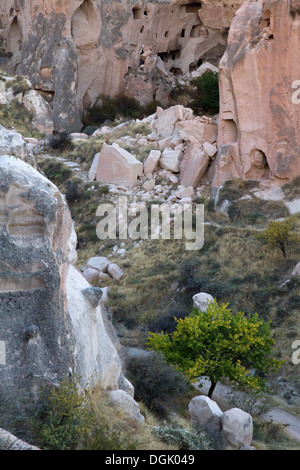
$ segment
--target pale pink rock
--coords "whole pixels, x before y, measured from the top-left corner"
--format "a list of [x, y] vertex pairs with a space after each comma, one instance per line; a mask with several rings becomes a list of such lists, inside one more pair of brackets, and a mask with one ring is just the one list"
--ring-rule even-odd
[[180, 174], [181, 184], [185, 186], [191, 186], [195, 187], [198, 185], [206, 170], [210, 161], [210, 157], [204, 152], [201, 145], [197, 143], [191, 143], [189, 146], [187, 151], [184, 155], [180, 168]]
[[103, 144], [100, 153], [97, 168], [97, 174], [96, 179], [104, 183], [109, 183], [117, 185], [122, 185], [131, 190], [137, 183], [137, 179], [143, 174], [143, 164], [139, 161], [131, 154], [115, 143], [111, 145]]
[[180, 199], [186, 198], [187, 197], [192, 197], [194, 194], [194, 188], [191, 186], [179, 190], [175, 192], [175, 196]]
[[205, 152], [208, 156], [213, 157], [217, 152], [217, 146], [212, 144], [208, 142], [204, 142], [203, 147], [203, 148]]
[[181, 162], [183, 153], [180, 149], [176, 150], [174, 149], [166, 148], [162, 153], [161, 157], [159, 161], [159, 164], [162, 168], [176, 173], [179, 172], [180, 162]]
[[110, 276], [114, 279], [116, 280], [120, 280], [123, 276], [124, 275], [124, 271], [115, 263], [110, 263], [108, 266], [107, 271]]
[[207, 142], [213, 144], [217, 139], [217, 133], [218, 131], [217, 126], [215, 123], [207, 121], [202, 118], [198, 116], [192, 119], [181, 121], [176, 123], [176, 128], [181, 138], [187, 142]]
[[94, 269], [98, 271], [105, 272], [107, 268], [110, 263], [107, 257], [96, 256], [90, 258], [87, 263], [87, 267], [90, 268]]
[[[228, 144], [234, 153], [227, 155], [227, 168], [236, 166], [238, 161], [241, 178], [261, 179], [270, 178], [280, 185], [300, 175], [300, 134], [296, 131], [299, 127], [300, 112], [299, 99], [299, 56], [300, 40], [298, 23], [299, 19], [297, 11], [300, 2], [285, 0], [273, 0], [252, 2], [248, 0], [241, 6], [232, 22], [228, 39], [228, 46], [220, 65], [220, 110], [218, 148]], [[235, 171], [226, 172], [222, 171], [216, 179], [217, 184], [222, 184], [227, 177], [231, 177]]]
[[99, 158], [100, 153], [96, 153], [98, 154], [95, 154], [93, 161], [88, 174], [88, 177], [90, 181], [96, 180], [97, 174], [97, 169]]
[[144, 172], [145, 174], [154, 172], [158, 164], [161, 154], [162, 153], [158, 150], [151, 150], [144, 164]]
[[160, 108], [157, 108], [157, 118], [154, 123], [154, 127], [158, 135], [164, 139], [172, 136], [175, 130], [175, 126], [179, 121], [183, 121], [187, 119], [191, 119], [193, 115], [192, 109], [185, 108], [181, 105], [176, 105], [164, 110]]
[[98, 280], [99, 272], [99, 271], [93, 268], [87, 268], [83, 270], [82, 274], [85, 279], [91, 284], [97, 281]]

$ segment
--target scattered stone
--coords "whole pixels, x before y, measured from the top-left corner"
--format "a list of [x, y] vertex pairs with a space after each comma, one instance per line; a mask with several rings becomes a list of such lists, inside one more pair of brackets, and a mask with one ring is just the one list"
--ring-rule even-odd
[[152, 174], [155, 170], [158, 164], [161, 154], [162, 153], [158, 150], [151, 150], [144, 164], [144, 172], [145, 174], [149, 173]]
[[197, 308], [198, 310], [202, 312], [206, 312], [207, 308], [209, 304], [210, 303], [214, 301], [214, 299], [210, 294], [206, 293], [197, 293], [199, 294], [195, 294], [192, 298], [193, 302], [193, 307]]
[[169, 170], [176, 173], [179, 172], [180, 164], [183, 155], [181, 150], [180, 149], [176, 150], [174, 150], [170, 148], [166, 148], [162, 153], [161, 157], [159, 161], [160, 166], [164, 169]]
[[102, 290], [98, 287], [90, 287], [83, 290], [83, 293], [89, 301], [94, 308], [95, 308], [98, 306], [102, 296]]
[[217, 152], [217, 146], [212, 144], [208, 142], [204, 142], [203, 147], [203, 148], [205, 152], [208, 156], [213, 157]]
[[189, 197], [191, 198], [194, 194], [194, 188], [191, 186], [184, 188], [179, 190], [175, 192], [175, 196], [180, 199], [186, 198]]
[[87, 268], [83, 270], [82, 274], [85, 279], [91, 284], [97, 281], [98, 280], [99, 272], [98, 270], [91, 268]]
[[152, 179], [147, 181], [143, 184], [143, 188], [146, 190], [144, 191], [150, 191], [154, 188], [155, 184], [155, 179]]
[[116, 280], [120, 280], [123, 276], [124, 275], [124, 271], [115, 263], [110, 263], [107, 268], [107, 271], [110, 276], [114, 279]]
[[176, 175], [172, 174], [168, 176], [169, 181], [174, 184], [177, 184], [178, 182], [178, 177]]
[[90, 181], [96, 180], [97, 176], [97, 170], [100, 153], [96, 153], [94, 157], [93, 161], [88, 174], [88, 177]]
[[123, 390], [113, 390], [109, 392], [110, 397], [112, 400], [116, 405], [121, 407], [132, 419], [136, 420], [142, 424], [145, 420], [144, 416], [140, 413], [140, 409], [138, 405], [129, 393], [128, 393]]
[[191, 186], [195, 187], [199, 184], [209, 164], [210, 158], [203, 150], [200, 144], [195, 142], [190, 144], [186, 153], [185, 153], [181, 163], [180, 169], [180, 173], [181, 183], [186, 186]]
[[100, 271], [105, 272], [107, 268], [110, 263], [107, 257], [101, 257], [95, 256], [97, 257], [92, 257], [88, 260], [87, 265], [88, 268], [92, 268], [98, 271]]

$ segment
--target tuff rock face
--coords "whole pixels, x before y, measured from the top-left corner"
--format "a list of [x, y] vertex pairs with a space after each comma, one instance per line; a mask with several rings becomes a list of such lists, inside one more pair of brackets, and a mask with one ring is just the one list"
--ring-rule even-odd
[[299, 34], [300, 26], [300, 1], [280, 0], [259, 0], [255, 2], [248, 0], [241, 6], [232, 22], [228, 38], [228, 46], [220, 64], [220, 113], [218, 142], [219, 150], [216, 162], [213, 186], [218, 186], [229, 178], [266, 179], [270, 178], [280, 185], [300, 174], [299, 155], [300, 138], [298, 131], [300, 117], [299, 96], [300, 78], [298, 53], [300, 44]]
[[101, 296], [100, 289], [93, 288], [70, 262], [75, 260], [74, 251], [75, 240], [70, 213], [64, 198], [55, 186], [35, 169], [20, 159], [13, 156], [3, 155], [0, 160], [0, 358], [1, 386], [18, 391], [24, 396], [36, 398], [42, 386], [56, 384], [63, 378], [76, 374], [81, 378], [83, 387], [87, 382], [112, 390], [121, 389], [132, 394], [132, 387], [123, 375], [118, 353], [107, 332], [100, 302]]
[[6, 59], [8, 70], [27, 75], [35, 88], [53, 94], [54, 129], [58, 131], [76, 132], [81, 130], [80, 110], [88, 108], [97, 101], [99, 94], [115, 95], [122, 93], [136, 97], [143, 105], [155, 98], [163, 103], [167, 98], [170, 87], [177, 76], [188, 75], [202, 63], [207, 61], [217, 66], [226, 46], [227, 32], [235, 12], [243, 0], [206, 0], [198, 1], [182, 0], [138, 1], [78, 0], [49, 0], [42, 2], [35, 0], [24, 2], [20, 0], [2, 0], [0, 7], [0, 47]]

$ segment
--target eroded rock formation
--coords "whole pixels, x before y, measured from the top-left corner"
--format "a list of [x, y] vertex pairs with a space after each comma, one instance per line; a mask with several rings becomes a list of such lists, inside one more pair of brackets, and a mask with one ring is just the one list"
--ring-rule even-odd
[[225, 180], [230, 178], [265, 179], [270, 178], [278, 184], [283, 184], [300, 174], [300, 137], [298, 132], [300, 120], [299, 94], [300, 80], [299, 58], [300, 2], [287, 0], [259, 0], [255, 2], [248, 0], [241, 6], [232, 22], [228, 39], [228, 46], [220, 64], [220, 113], [218, 142], [219, 152], [216, 159], [213, 186], [219, 186]]
[[106, 328], [100, 303], [101, 289], [93, 288], [84, 278], [81, 273], [70, 264], [70, 260], [74, 260], [74, 244], [76, 244], [70, 213], [64, 198], [55, 186], [31, 166], [15, 156], [1, 155], [0, 161], [0, 362], [1, 386], [7, 389], [17, 390], [26, 397], [37, 397], [42, 386], [56, 384], [63, 378], [76, 374], [80, 377], [84, 386], [87, 382], [112, 390], [121, 389], [132, 396], [133, 388], [123, 375], [119, 356]]
[[125, 92], [136, 97], [144, 104], [155, 98], [164, 103], [175, 77], [193, 72], [202, 62], [209, 61], [217, 66], [225, 49], [229, 26], [236, 9], [242, 4], [242, 0], [204, 0], [200, 1], [190, 0], [133, 1], [81, 0], [60, 1], [56, 0], [38, 1], [2, 0], [0, 8], [0, 45], [3, 55], [9, 56], [8, 69], [27, 75], [36, 89], [44, 90], [53, 94], [54, 129], [70, 132], [80, 131], [81, 126], [79, 110], [86, 109], [96, 102], [99, 94], [114, 95]]

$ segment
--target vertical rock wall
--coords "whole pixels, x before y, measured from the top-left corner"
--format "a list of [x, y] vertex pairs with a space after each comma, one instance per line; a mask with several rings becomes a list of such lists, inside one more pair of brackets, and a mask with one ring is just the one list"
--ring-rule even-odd
[[300, 77], [299, 53], [300, 47], [300, 2], [292, 0], [259, 0], [255, 2], [248, 0], [241, 6], [232, 23], [228, 39], [228, 46], [220, 64], [220, 114], [218, 143], [219, 153], [216, 161], [214, 183], [217, 187], [226, 179], [234, 177], [253, 179], [261, 179], [270, 178], [280, 185], [300, 175], [300, 136], [298, 131], [300, 124], [300, 103], [299, 99]]
[[227, 33], [234, 13], [243, 0], [222, 1], [218, 0], [193, 1], [189, 0], [132, 1], [84, 0], [46, 0], [42, 2], [35, 0], [3, 0], [0, 10], [0, 49], [3, 61], [6, 57], [8, 70], [28, 75], [36, 89], [44, 90], [53, 94], [53, 110], [55, 130], [80, 131], [80, 110], [86, 109], [95, 103], [100, 94], [116, 95], [125, 92], [147, 102], [154, 98], [163, 101], [167, 98], [170, 87], [178, 75], [189, 74], [206, 60], [217, 65], [226, 47]]

